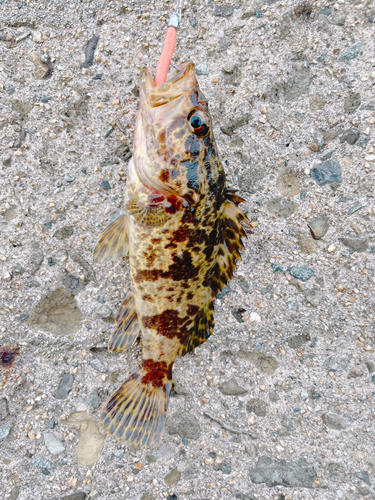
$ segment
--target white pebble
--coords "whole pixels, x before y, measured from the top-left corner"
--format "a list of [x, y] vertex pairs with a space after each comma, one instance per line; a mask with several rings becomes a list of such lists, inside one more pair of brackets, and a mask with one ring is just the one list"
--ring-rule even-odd
[[259, 314], [255, 312], [252, 312], [250, 315], [249, 320], [250, 318], [250, 322], [260, 323], [261, 322], [261, 318]]

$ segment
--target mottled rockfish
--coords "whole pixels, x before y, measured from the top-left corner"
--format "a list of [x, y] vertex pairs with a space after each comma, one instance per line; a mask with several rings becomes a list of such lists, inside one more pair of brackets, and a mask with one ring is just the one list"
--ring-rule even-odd
[[156, 87], [148, 69], [142, 69], [141, 76], [139, 109], [135, 130], [133, 159], [129, 162], [124, 215], [114, 221], [101, 235], [94, 249], [94, 260], [99, 261], [129, 255], [131, 287], [118, 313], [116, 330], [109, 339], [109, 350], [115, 353], [129, 348], [140, 333], [142, 340], [142, 360], [140, 368], [112, 396], [105, 407], [101, 419], [110, 433], [136, 446], [149, 446], [159, 442], [162, 433], [172, 382], [172, 368], [176, 357], [185, 354], [207, 340], [214, 327], [213, 313], [215, 296], [232, 277], [245, 232], [240, 223], [247, 218], [237, 205], [244, 200], [226, 188], [225, 173], [217, 152], [207, 101], [199, 88], [192, 61], [180, 65], [166, 83]]

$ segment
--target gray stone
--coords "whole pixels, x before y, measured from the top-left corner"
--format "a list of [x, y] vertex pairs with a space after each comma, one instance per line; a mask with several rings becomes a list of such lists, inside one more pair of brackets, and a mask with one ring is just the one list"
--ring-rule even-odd
[[196, 75], [201, 76], [210, 74], [208, 68], [206, 64], [205, 64], [202, 63], [195, 66], [195, 71]]
[[294, 462], [288, 462], [285, 460], [275, 460], [270, 457], [264, 456], [259, 458], [256, 468], [249, 471], [252, 482], [256, 484], [265, 483], [269, 487], [273, 487], [279, 485], [291, 487], [295, 487], [314, 488], [314, 482], [317, 476], [314, 466], [310, 465], [305, 459], [301, 458]]
[[287, 340], [287, 343], [289, 347], [294, 349], [298, 349], [303, 346], [306, 342], [310, 340], [310, 335], [306, 334], [300, 334], [292, 337]]
[[309, 222], [308, 225], [310, 229], [312, 235], [314, 239], [319, 240], [323, 238], [327, 232], [329, 228], [329, 218], [327, 217], [317, 217]]
[[251, 398], [247, 403], [246, 409], [248, 413], [253, 413], [259, 417], [263, 417], [267, 415], [268, 406], [266, 402], [261, 399], [257, 398]]
[[370, 140], [370, 136], [362, 136], [364, 137], [360, 137], [358, 141], [358, 144], [361, 148], [366, 149], [369, 141]]
[[337, 61], [340, 62], [344, 62], [348, 63], [348, 61], [349, 61], [356, 58], [359, 54], [361, 50], [361, 42], [358, 42], [353, 45], [346, 51], [338, 57]]
[[125, 454], [125, 450], [123, 449], [119, 449], [114, 452], [114, 456], [119, 459], [123, 458], [124, 454]]
[[89, 364], [94, 370], [100, 373], [107, 373], [108, 370], [106, 368], [103, 364], [101, 360], [97, 358], [95, 358], [91, 360]]
[[31, 244], [31, 250], [29, 255], [28, 258], [26, 266], [27, 271], [32, 275], [35, 275], [40, 268], [43, 262], [44, 258], [44, 254], [39, 245], [38, 242], [34, 241]]
[[252, 114], [248, 113], [240, 117], [232, 120], [226, 124], [220, 127], [221, 131], [225, 134], [231, 136], [235, 131], [237, 129], [245, 125], [251, 119], [251, 115]]
[[237, 396], [245, 394], [249, 391], [239, 386], [237, 382], [234, 378], [232, 378], [222, 384], [219, 389], [225, 395], [233, 396]]
[[281, 131], [284, 127], [285, 118], [284, 113], [284, 109], [281, 105], [277, 104], [272, 104], [269, 108], [267, 112], [267, 119], [271, 126], [276, 130]]
[[141, 498], [141, 500], [156, 500], [154, 499], [156, 498], [151, 495], [147, 493], [144, 493]]
[[324, 108], [326, 104], [326, 99], [320, 94], [312, 94], [309, 96], [310, 106], [310, 110], [314, 112]]
[[257, 446], [253, 443], [249, 443], [246, 447], [245, 445], [245, 451], [251, 458], [255, 458], [258, 454], [258, 450]]
[[9, 415], [8, 404], [6, 398], [1, 398], [0, 401], [0, 421], [5, 420]]
[[113, 315], [113, 311], [106, 305], [102, 305], [96, 310], [96, 314], [100, 317], [104, 319], [107, 319], [112, 317]]
[[278, 175], [276, 183], [276, 186], [279, 192], [284, 196], [288, 197], [292, 197], [296, 195], [300, 192], [301, 186], [299, 181], [292, 170], [288, 168], [281, 171]]
[[353, 113], [358, 109], [361, 104], [361, 94], [359, 93], [352, 92], [347, 96], [345, 97], [344, 102], [344, 111], [349, 114]]
[[301, 233], [297, 233], [296, 236], [299, 245], [299, 249], [302, 254], [312, 254], [316, 252], [317, 250], [317, 246], [316, 242], [312, 239], [306, 236]]
[[256, 11], [260, 10], [263, 5], [263, 0], [248, 0], [245, 5], [244, 10], [242, 17], [242, 19], [247, 19], [255, 15]]
[[5, 92], [9, 95], [13, 95], [15, 93], [15, 89], [13, 85], [10, 83], [8, 82], [4, 84], [4, 88]]
[[347, 131], [340, 137], [340, 143], [342, 143], [346, 142], [350, 145], [354, 145], [358, 140], [360, 136], [360, 132], [356, 129], [352, 129]]
[[285, 436], [289, 435], [294, 431], [296, 430], [296, 426], [292, 419], [288, 416], [286, 415], [285, 414], [281, 420], [281, 423], [282, 427], [276, 431], [279, 436]]
[[30, 103], [21, 101], [17, 99], [13, 99], [15, 100], [12, 100], [12, 110], [19, 113], [22, 116], [27, 116], [33, 108], [34, 107]]
[[278, 364], [276, 360], [273, 356], [267, 355], [258, 351], [249, 351], [239, 350], [237, 354], [238, 357], [247, 361], [251, 363], [259, 370], [267, 375], [273, 375], [277, 368]]
[[232, 6], [228, 6], [220, 5], [216, 4], [215, 6], [214, 15], [218, 17], [227, 17], [232, 15], [234, 11], [234, 7]]
[[36, 467], [44, 469], [50, 470], [55, 468], [55, 466], [52, 462], [42, 455], [36, 455], [32, 460], [32, 464]]
[[371, 481], [370, 483], [369, 475], [367, 471], [362, 471], [358, 472], [354, 472], [356, 473], [354, 475], [359, 479], [363, 481], [369, 486], [371, 486]]
[[320, 159], [322, 162], [331, 158], [336, 149], [337, 148], [333, 148], [326, 150], [320, 157]]
[[57, 399], [66, 399], [69, 393], [73, 386], [74, 378], [72, 374], [71, 374], [66, 373], [62, 375], [55, 397]]
[[257, 498], [251, 494], [249, 493], [247, 493], [238, 492], [234, 494], [234, 497], [238, 500], [257, 500]]
[[360, 367], [354, 366], [350, 371], [348, 375], [348, 379], [357, 378], [361, 377], [364, 375], [363, 371]]
[[62, 281], [62, 285], [67, 289], [74, 295], [76, 295], [82, 291], [85, 287], [85, 285], [80, 278], [77, 277], [71, 274], [67, 274], [63, 277]]
[[170, 444], [166, 444], [161, 447], [150, 455], [146, 455], [146, 461], [149, 463], [153, 463], [159, 461], [165, 463], [171, 459], [174, 455], [174, 451], [171, 445]]
[[363, 205], [361, 203], [357, 202], [348, 210], [347, 214], [350, 215], [352, 215], [357, 212], [363, 208]]
[[170, 488], [175, 488], [180, 480], [181, 479], [181, 475], [180, 471], [176, 468], [174, 468], [164, 479], [165, 484]]
[[266, 205], [268, 211], [272, 214], [279, 218], [285, 219], [289, 217], [295, 213], [299, 207], [298, 203], [290, 201], [280, 197], [281, 198], [275, 198], [268, 201]]
[[66, 496], [61, 497], [60, 500], [84, 500], [87, 498], [87, 494], [83, 491], [78, 491], [76, 492]]
[[179, 435], [181, 438], [195, 440], [199, 438], [201, 432], [198, 419], [195, 416], [184, 410], [185, 411], [177, 411], [172, 415], [167, 417], [166, 430], [168, 434], [173, 435]]
[[375, 111], [375, 101], [371, 101], [373, 102], [364, 103], [361, 107], [360, 109], [363, 110]]
[[85, 278], [89, 281], [95, 281], [96, 277], [95, 272], [91, 264], [85, 260], [81, 254], [78, 251], [74, 250], [70, 252], [70, 256], [74, 262], [75, 262], [81, 266], [84, 271], [85, 274]]
[[300, 96], [305, 94], [309, 92], [309, 88], [312, 80], [312, 77], [310, 68], [305, 66], [303, 64], [294, 66], [290, 72], [290, 76], [288, 80], [285, 85], [283, 85], [284, 96], [287, 101], [294, 101], [300, 98]]
[[310, 290], [306, 290], [305, 295], [306, 300], [313, 306], [316, 307], [320, 304], [323, 298], [323, 295], [320, 289], [316, 288], [314, 288]]
[[342, 430], [348, 427], [349, 423], [345, 418], [338, 414], [333, 412], [327, 412], [322, 415], [322, 419], [326, 426], [332, 429], [337, 430]]
[[94, 35], [87, 43], [84, 49], [85, 58], [85, 62], [81, 65], [82, 68], [86, 68], [92, 66], [93, 64], [94, 58], [94, 54], [99, 40], [98, 36]]
[[28, 326], [36, 330], [40, 330], [53, 333], [58, 336], [68, 336], [73, 335], [81, 328], [82, 322], [82, 314], [74, 297], [69, 290], [61, 289], [57, 289], [50, 293], [31, 311], [29, 319], [27, 321]]
[[99, 397], [98, 392], [95, 388], [90, 394], [89, 401], [90, 399], [90, 403], [93, 409], [96, 410], [99, 408]]
[[314, 275], [314, 271], [312, 269], [308, 268], [305, 266], [294, 266], [288, 269], [288, 270], [291, 275], [297, 279], [301, 280], [301, 281], [305, 282], [309, 279]]
[[74, 234], [74, 228], [71, 226], [64, 226], [56, 231], [53, 235], [56, 239], [61, 240], [66, 239], [70, 237]]
[[342, 13], [338, 12], [333, 14], [329, 17], [329, 22], [334, 25], [340, 26], [344, 26], [347, 19], [347, 17], [345, 13]]
[[328, 160], [316, 166], [310, 172], [311, 177], [321, 186], [330, 183], [342, 183], [342, 177], [341, 168], [340, 164], [332, 160]]
[[348, 237], [344, 238], [339, 238], [339, 239], [343, 244], [345, 246], [356, 252], [363, 252], [367, 250], [369, 245], [368, 241], [366, 238], [354, 237]]
[[339, 371], [344, 370], [347, 366], [349, 361], [348, 357], [343, 358], [336, 355], [337, 356], [331, 356], [327, 358], [323, 365], [324, 368], [329, 371]]
[[258, 182], [265, 177], [265, 172], [263, 167], [259, 166], [252, 166], [247, 163], [249, 162], [245, 160], [245, 170], [241, 172], [238, 176], [238, 183], [241, 187], [242, 192], [253, 193], [257, 192], [259, 190], [258, 186]]
[[12, 490], [7, 496], [7, 500], [17, 500], [19, 496], [21, 490], [20, 486], [15, 486]]
[[65, 451], [65, 448], [63, 444], [53, 433], [47, 432], [45, 433], [44, 434], [44, 442], [49, 452], [53, 455], [57, 455]]
[[9, 435], [12, 428], [12, 424], [8, 423], [9, 424], [4, 424], [0, 426], [0, 441], [2, 441], [6, 439]]

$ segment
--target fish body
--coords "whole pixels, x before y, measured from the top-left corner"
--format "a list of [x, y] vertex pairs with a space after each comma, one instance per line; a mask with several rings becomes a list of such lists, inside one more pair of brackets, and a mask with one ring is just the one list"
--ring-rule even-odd
[[136, 123], [133, 158], [129, 163], [126, 193], [126, 214], [109, 226], [101, 236], [94, 250], [94, 257], [99, 261], [128, 253], [132, 286], [118, 314], [116, 331], [110, 339], [109, 348], [112, 352], [128, 349], [140, 332], [142, 339], [142, 360], [140, 368], [111, 398], [103, 411], [102, 419], [109, 432], [137, 446], [148, 446], [158, 442], [162, 433], [172, 381], [172, 367], [177, 356], [185, 354], [209, 338], [214, 326], [213, 307], [215, 296], [231, 278], [243, 246], [241, 238], [245, 233], [240, 223], [247, 218], [237, 206], [243, 200], [226, 188], [224, 170], [217, 153], [207, 101], [199, 89], [192, 62], [182, 64], [165, 84], [155, 87], [148, 70], [144, 69], [141, 74], [139, 111]]

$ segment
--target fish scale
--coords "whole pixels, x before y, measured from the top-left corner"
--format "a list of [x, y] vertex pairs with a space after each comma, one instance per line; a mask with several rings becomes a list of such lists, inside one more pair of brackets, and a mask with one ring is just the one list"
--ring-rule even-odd
[[237, 205], [244, 200], [226, 188], [224, 169], [218, 156], [207, 102], [199, 88], [192, 61], [180, 65], [165, 84], [155, 87], [149, 71], [145, 68], [141, 74], [139, 110], [135, 128], [134, 155], [129, 163], [125, 214], [112, 224], [102, 233], [94, 250], [95, 261], [101, 261], [123, 255], [129, 255], [131, 286], [117, 316], [117, 327], [109, 342], [110, 352], [123, 351], [130, 347], [140, 332], [142, 340], [142, 361], [138, 372], [132, 375], [109, 400], [102, 413], [102, 422], [111, 434], [136, 446], [150, 446], [159, 442], [163, 429], [172, 383], [173, 364], [177, 356], [185, 354], [209, 338], [214, 328], [214, 301], [217, 294], [232, 277], [243, 244], [241, 238], [246, 236], [241, 224], [247, 218]]

